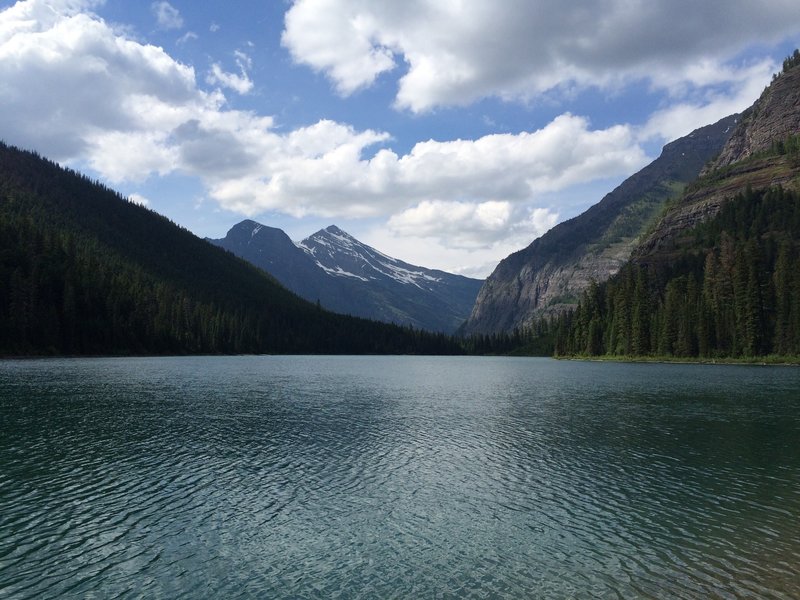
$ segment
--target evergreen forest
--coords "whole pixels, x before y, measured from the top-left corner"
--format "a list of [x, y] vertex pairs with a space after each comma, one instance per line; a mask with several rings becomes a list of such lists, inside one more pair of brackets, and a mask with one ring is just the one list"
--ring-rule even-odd
[[680, 236], [671, 248], [634, 259], [606, 283], [590, 285], [577, 308], [544, 325], [544, 337], [551, 339], [555, 355], [600, 356], [642, 356], [704, 358], [752, 358], [772, 355], [800, 357], [800, 194], [778, 187], [755, 191], [748, 189], [724, 205], [716, 217], [700, 224]]
[[217, 353], [411, 353], [430, 354], [455, 353], [461, 350], [449, 337], [330, 313], [295, 296], [262, 271], [199, 238], [152, 211], [132, 203], [107, 187], [31, 153], [0, 144], [0, 355], [182, 354]]

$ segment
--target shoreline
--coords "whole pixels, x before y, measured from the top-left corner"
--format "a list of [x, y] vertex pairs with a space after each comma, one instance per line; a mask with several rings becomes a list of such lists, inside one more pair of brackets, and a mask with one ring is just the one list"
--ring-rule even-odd
[[767, 366], [800, 367], [800, 357], [773, 356], [744, 358], [733, 358], [729, 357], [711, 358], [673, 357], [657, 356], [553, 356], [557, 360], [596, 362], [641, 363], [666, 364], [718, 365]]

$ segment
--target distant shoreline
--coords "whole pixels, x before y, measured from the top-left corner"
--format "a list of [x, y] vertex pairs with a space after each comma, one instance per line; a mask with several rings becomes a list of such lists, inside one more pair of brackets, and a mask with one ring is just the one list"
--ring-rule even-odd
[[555, 360], [565, 360], [591, 362], [647, 363], [662, 364], [691, 364], [714, 365], [779, 366], [796, 367], [800, 366], [800, 357], [771, 356], [747, 358], [701, 358], [657, 356], [555, 356]]

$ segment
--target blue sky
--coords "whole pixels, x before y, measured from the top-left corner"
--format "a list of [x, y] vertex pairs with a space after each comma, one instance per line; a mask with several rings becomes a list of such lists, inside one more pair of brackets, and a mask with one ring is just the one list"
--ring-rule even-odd
[[739, 0], [600, 0], [564, 3], [553, 0], [409, 0], [405, 2], [367, 2], [363, 0], [229, 1], [29, 0], [0, 3], [0, 138], [90, 174], [202, 236], [219, 237], [244, 217], [279, 227], [298, 240], [333, 222], [383, 252], [412, 263], [485, 277], [501, 258], [523, 247], [554, 224], [578, 214], [658, 155], [664, 143], [752, 104], [785, 57], [800, 44], [800, 3], [790, 0], [756, 3]]

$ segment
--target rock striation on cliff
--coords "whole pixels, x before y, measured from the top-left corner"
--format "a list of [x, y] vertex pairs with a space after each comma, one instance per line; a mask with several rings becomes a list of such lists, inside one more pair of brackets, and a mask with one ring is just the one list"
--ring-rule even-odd
[[762, 152], [769, 151], [775, 141], [784, 139], [800, 132], [800, 68], [794, 67], [777, 75], [753, 106], [743, 113], [739, 123], [717, 159], [704, 170], [704, 174], [741, 161]]
[[745, 111], [719, 155], [704, 168], [697, 180], [687, 187], [685, 194], [667, 209], [659, 221], [633, 253], [633, 258], [641, 263], [657, 260], [669, 260], [670, 252], [680, 233], [718, 214], [724, 204], [748, 188], [757, 189], [779, 186], [800, 191], [800, 157], [785, 152], [784, 143], [792, 137], [800, 135], [800, 63], [777, 75], [751, 108]]
[[666, 145], [658, 159], [628, 179], [581, 215], [558, 225], [524, 249], [509, 256], [500, 263], [481, 288], [470, 316], [459, 331], [464, 335], [504, 332], [528, 326], [541, 317], [575, 306], [581, 294], [591, 283], [604, 281], [617, 272], [630, 257], [645, 231], [652, 227], [669, 199], [677, 197], [688, 183], [696, 178], [704, 166], [719, 153], [735, 128], [738, 115], [732, 115], [714, 124], [699, 129]]

